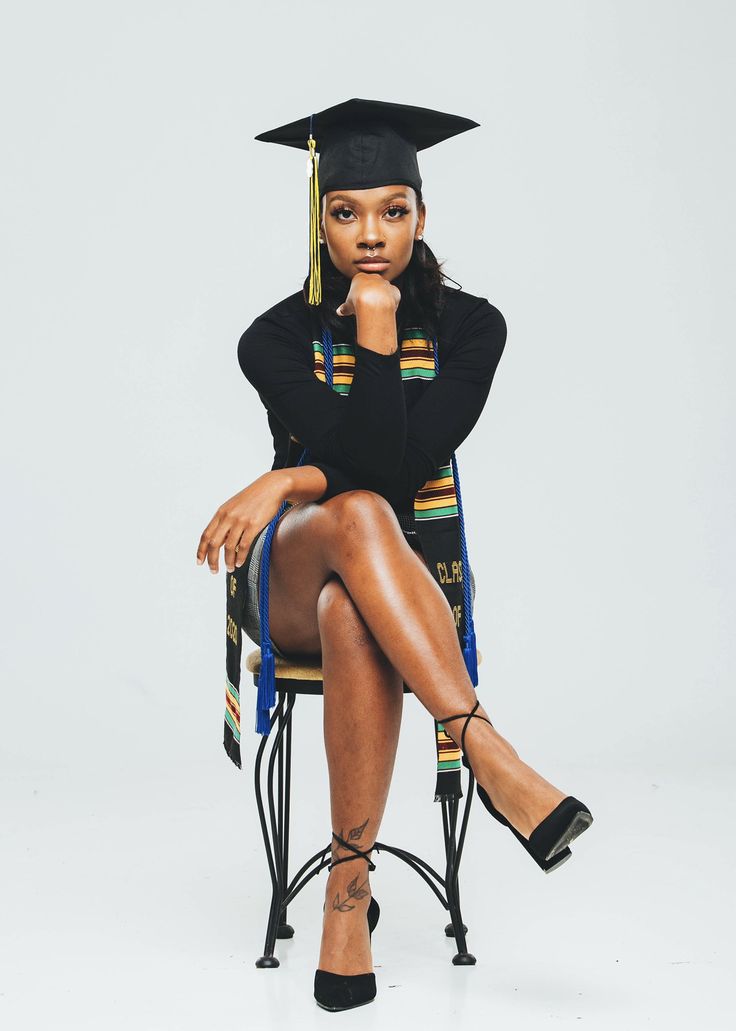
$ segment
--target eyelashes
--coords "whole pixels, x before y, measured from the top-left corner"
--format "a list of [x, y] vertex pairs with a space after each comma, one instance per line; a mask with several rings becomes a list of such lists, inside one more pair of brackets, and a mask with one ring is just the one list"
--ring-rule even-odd
[[[400, 221], [402, 218], [410, 213], [409, 209], [400, 205], [392, 205], [387, 208], [387, 212], [398, 212], [399, 216], [388, 219], [391, 221]], [[343, 214], [353, 215], [352, 209], [343, 206], [331, 209], [330, 215], [338, 221], [345, 222], [349, 220], [339, 217]]]

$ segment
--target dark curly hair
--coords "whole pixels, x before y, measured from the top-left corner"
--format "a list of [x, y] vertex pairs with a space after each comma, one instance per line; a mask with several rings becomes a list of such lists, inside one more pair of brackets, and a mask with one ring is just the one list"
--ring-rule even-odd
[[[425, 241], [415, 239], [411, 258], [406, 268], [394, 282], [402, 294], [397, 313], [397, 327], [400, 333], [406, 328], [420, 326], [432, 336], [436, 335], [444, 300], [444, 290], [446, 281], [455, 282], [443, 272], [441, 264]], [[350, 285], [350, 278], [339, 272], [330, 259], [327, 247], [323, 243], [320, 256], [322, 288], [322, 300], [320, 306], [307, 306], [313, 318], [316, 332], [319, 326], [328, 328], [336, 339], [355, 339], [356, 321], [354, 316], [338, 316], [335, 309], [346, 299]], [[306, 305], [308, 300], [309, 280], [308, 274], [302, 286]], [[422, 204], [422, 191], [416, 191], [417, 208]]]

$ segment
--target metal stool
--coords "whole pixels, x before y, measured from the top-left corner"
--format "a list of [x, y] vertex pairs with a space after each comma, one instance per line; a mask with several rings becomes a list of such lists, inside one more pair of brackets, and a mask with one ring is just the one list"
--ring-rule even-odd
[[[262, 737], [255, 759], [255, 791], [258, 810], [272, 884], [272, 895], [266, 933], [264, 952], [255, 965], [260, 968], [272, 968], [280, 965], [274, 954], [276, 939], [292, 938], [295, 930], [287, 921], [287, 907], [306, 884], [330, 862], [331, 842], [305, 862], [290, 881], [288, 872], [291, 771], [292, 715], [297, 695], [323, 695], [321, 659], [290, 661], [275, 656], [275, 671], [277, 702], [271, 717], [271, 733]], [[407, 850], [375, 841], [377, 851], [393, 854], [412, 868], [428, 885], [450, 916], [450, 922], [444, 929], [446, 936], [455, 938], [458, 951], [451, 961], [456, 965], [475, 965], [476, 959], [466, 948], [467, 927], [462, 921], [459, 898], [459, 869], [473, 794], [474, 777], [469, 769], [459, 836], [457, 830], [460, 800], [440, 801], [446, 862], [444, 878], [425, 861]], [[260, 648], [249, 653], [246, 659], [246, 669], [253, 674], [253, 682], [257, 685], [261, 661]], [[268, 817], [265, 810], [261, 784], [263, 760], [270, 742], [266, 782]], [[404, 693], [412, 693], [404, 683]], [[478, 665], [482, 659], [478, 650]]]

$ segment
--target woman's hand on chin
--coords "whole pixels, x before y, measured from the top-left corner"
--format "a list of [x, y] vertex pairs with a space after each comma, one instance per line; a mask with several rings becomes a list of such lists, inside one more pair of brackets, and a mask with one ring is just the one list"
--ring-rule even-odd
[[275, 516], [288, 493], [290, 474], [285, 470], [271, 470], [261, 475], [252, 483], [220, 506], [201, 535], [196, 560], [199, 565], [207, 559], [211, 572], [219, 572], [219, 549], [224, 546], [224, 560], [228, 573], [243, 565], [251, 544], [257, 535]]
[[396, 312], [401, 299], [401, 295], [399, 289], [379, 274], [358, 271], [352, 278], [347, 298], [336, 310], [337, 314], [341, 316], [357, 315], [361, 309], [388, 309], [392, 314]]

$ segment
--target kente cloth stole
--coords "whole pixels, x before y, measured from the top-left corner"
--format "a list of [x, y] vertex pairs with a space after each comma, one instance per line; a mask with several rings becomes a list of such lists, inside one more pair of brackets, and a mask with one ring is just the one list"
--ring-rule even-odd
[[[450, 605], [467, 668], [473, 684], [478, 685], [477, 660], [468, 561], [457, 463], [454, 453], [415, 494], [413, 509], [417, 537], [430, 571]], [[240, 677], [243, 611], [247, 596], [244, 565], [227, 574], [226, 653], [226, 703], [223, 744], [228, 755], [240, 769], [241, 763]], [[270, 536], [286, 506], [285, 502], [270, 524], [270, 532], [265, 535], [260, 574], [261, 652], [256, 729], [262, 735], [270, 732], [269, 709], [275, 704], [274, 663], [268, 630], [268, 569], [270, 555]], [[321, 340], [313, 340], [314, 375], [341, 394], [349, 394], [355, 368], [355, 347], [351, 344], [333, 344], [329, 331], [323, 331]], [[436, 341], [421, 329], [416, 327], [405, 330], [400, 343], [401, 380], [420, 380], [430, 382], [440, 373]], [[461, 775], [461, 751], [439, 722], [433, 719], [436, 753], [435, 801], [462, 798]], [[309, 451], [291, 434], [289, 444], [288, 464], [308, 464]], [[300, 460], [292, 463], [292, 446], [302, 449]]]

